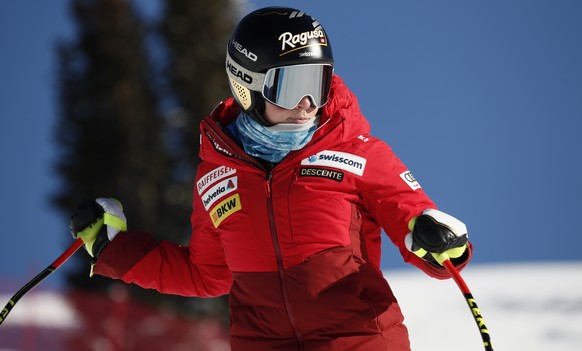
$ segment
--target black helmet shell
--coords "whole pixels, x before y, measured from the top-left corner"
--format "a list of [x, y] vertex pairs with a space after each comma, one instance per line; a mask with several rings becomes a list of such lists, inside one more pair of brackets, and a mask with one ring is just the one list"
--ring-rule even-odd
[[318, 21], [304, 12], [293, 8], [283, 7], [266, 7], [252, 12], [245, 16], [238, 24], [227, 46], [226, 69], [229, 80], [229, 85], [236, 101], [242, 110], [264, 125], [270, 125], [263, 116], [265, 102], [261, 95], [262, 85], [267, 71], [272, 68], [286, 66], [305, 64], [328, 64], [333, 65], [333, 57], [329, 39], [325, 31]]
[[228, 44], [228, 53], [233, 60], [248, 70], [256, 72], [265, 72], [270, 68], [290, 65], [320, 63], [333, 64], [333, 57], [329, 39], [324, 29], [317, 20], [306, 13], [296, 9], [285, 7], [267, 7], [252, 12], [243, 18], [236, 28]]

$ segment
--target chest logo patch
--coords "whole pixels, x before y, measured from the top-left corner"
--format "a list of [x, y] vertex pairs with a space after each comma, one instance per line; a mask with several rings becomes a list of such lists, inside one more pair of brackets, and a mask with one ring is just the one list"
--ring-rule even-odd
[[324, 150], [301, 161], [301, 165], [310, 166], [323, 166], [331, 168], [340, 169], [357, 175], [362, 176], [366, 165], [367, 159], [361, 157], [353, 154], [338, 151]]
[[242, 205], [240, 200], [240, 196], [238, 193], [229, 197], [218, 204], [210, 211], [210, 217], [213, 223], [215, 228], [216, 228], [227, 218], [234, 213], [242, 209]]
[[236, 169], [225, 166], [221, 166], [212, 170], [205, 174], [197, 181], [196, 186], [198, 194], [202, 194], [205, 190], [215, 182], [236, 173]]
[[238, 176], [227, 178], [217, 183], [206, 191], [201, 197], [204, 207], [207, 211], [217, 200], [237, 190], [238, 188]]
[[340, 182], [342, 181], [344, 176], [344, 172], [332, 170], [324, 169], [326, 168], [306, 167], [301, 167], [299, 174], [301, 176], [307, 176], [325, 178]]

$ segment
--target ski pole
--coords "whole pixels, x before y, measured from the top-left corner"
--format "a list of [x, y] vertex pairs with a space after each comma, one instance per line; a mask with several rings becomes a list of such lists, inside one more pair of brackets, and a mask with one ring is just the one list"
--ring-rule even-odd
[[16, 303], [27, 293], [57, 269], [66, 261], [83, 245], [83, 241], [79, 238], [74, 241], [72, 245], [68, 248], [51, 264], [26, 284], [13, 296], [0, 313], [0, 324], [2, 324]]
[[491, 344], [490, 335], [488, 330], [485, 324], [484, 319], [471, 292], [459, 272], [451, 262], [447, 256], [443, 262], [443, 266], [448, 272], [456, 283], [464, 296], [474, 318], [477, 325], [483, 341], [484, 347], [486, 351], [493, 351], [493, 348]]

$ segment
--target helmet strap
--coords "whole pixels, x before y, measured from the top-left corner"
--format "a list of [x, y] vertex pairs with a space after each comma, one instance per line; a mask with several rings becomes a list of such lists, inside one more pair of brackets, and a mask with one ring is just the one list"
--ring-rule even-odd
[[272, 124], [268, 122], [264, 116], [265, 106], [265, 102], [260, 93], [253, 92], [253, 105], [249, 111], [245, 111], [249, 116], [259, 123], [264, 126], [272, 126]]

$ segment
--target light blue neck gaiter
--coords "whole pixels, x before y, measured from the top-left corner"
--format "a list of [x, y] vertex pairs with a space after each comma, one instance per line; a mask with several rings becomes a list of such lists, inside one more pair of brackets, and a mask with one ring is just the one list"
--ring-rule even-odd
[[303, 124], [280, 124], [270, 127], [265, 127], [245, 113], [240, 113], [236, 121], [239, 137], [244, 149], [247, 154], [272, 162], [279, 162], [291, 151], [300, 149], [309, 142], [318, 126], [319, 121], [319, 117], [314, 117], [310, 122]]

